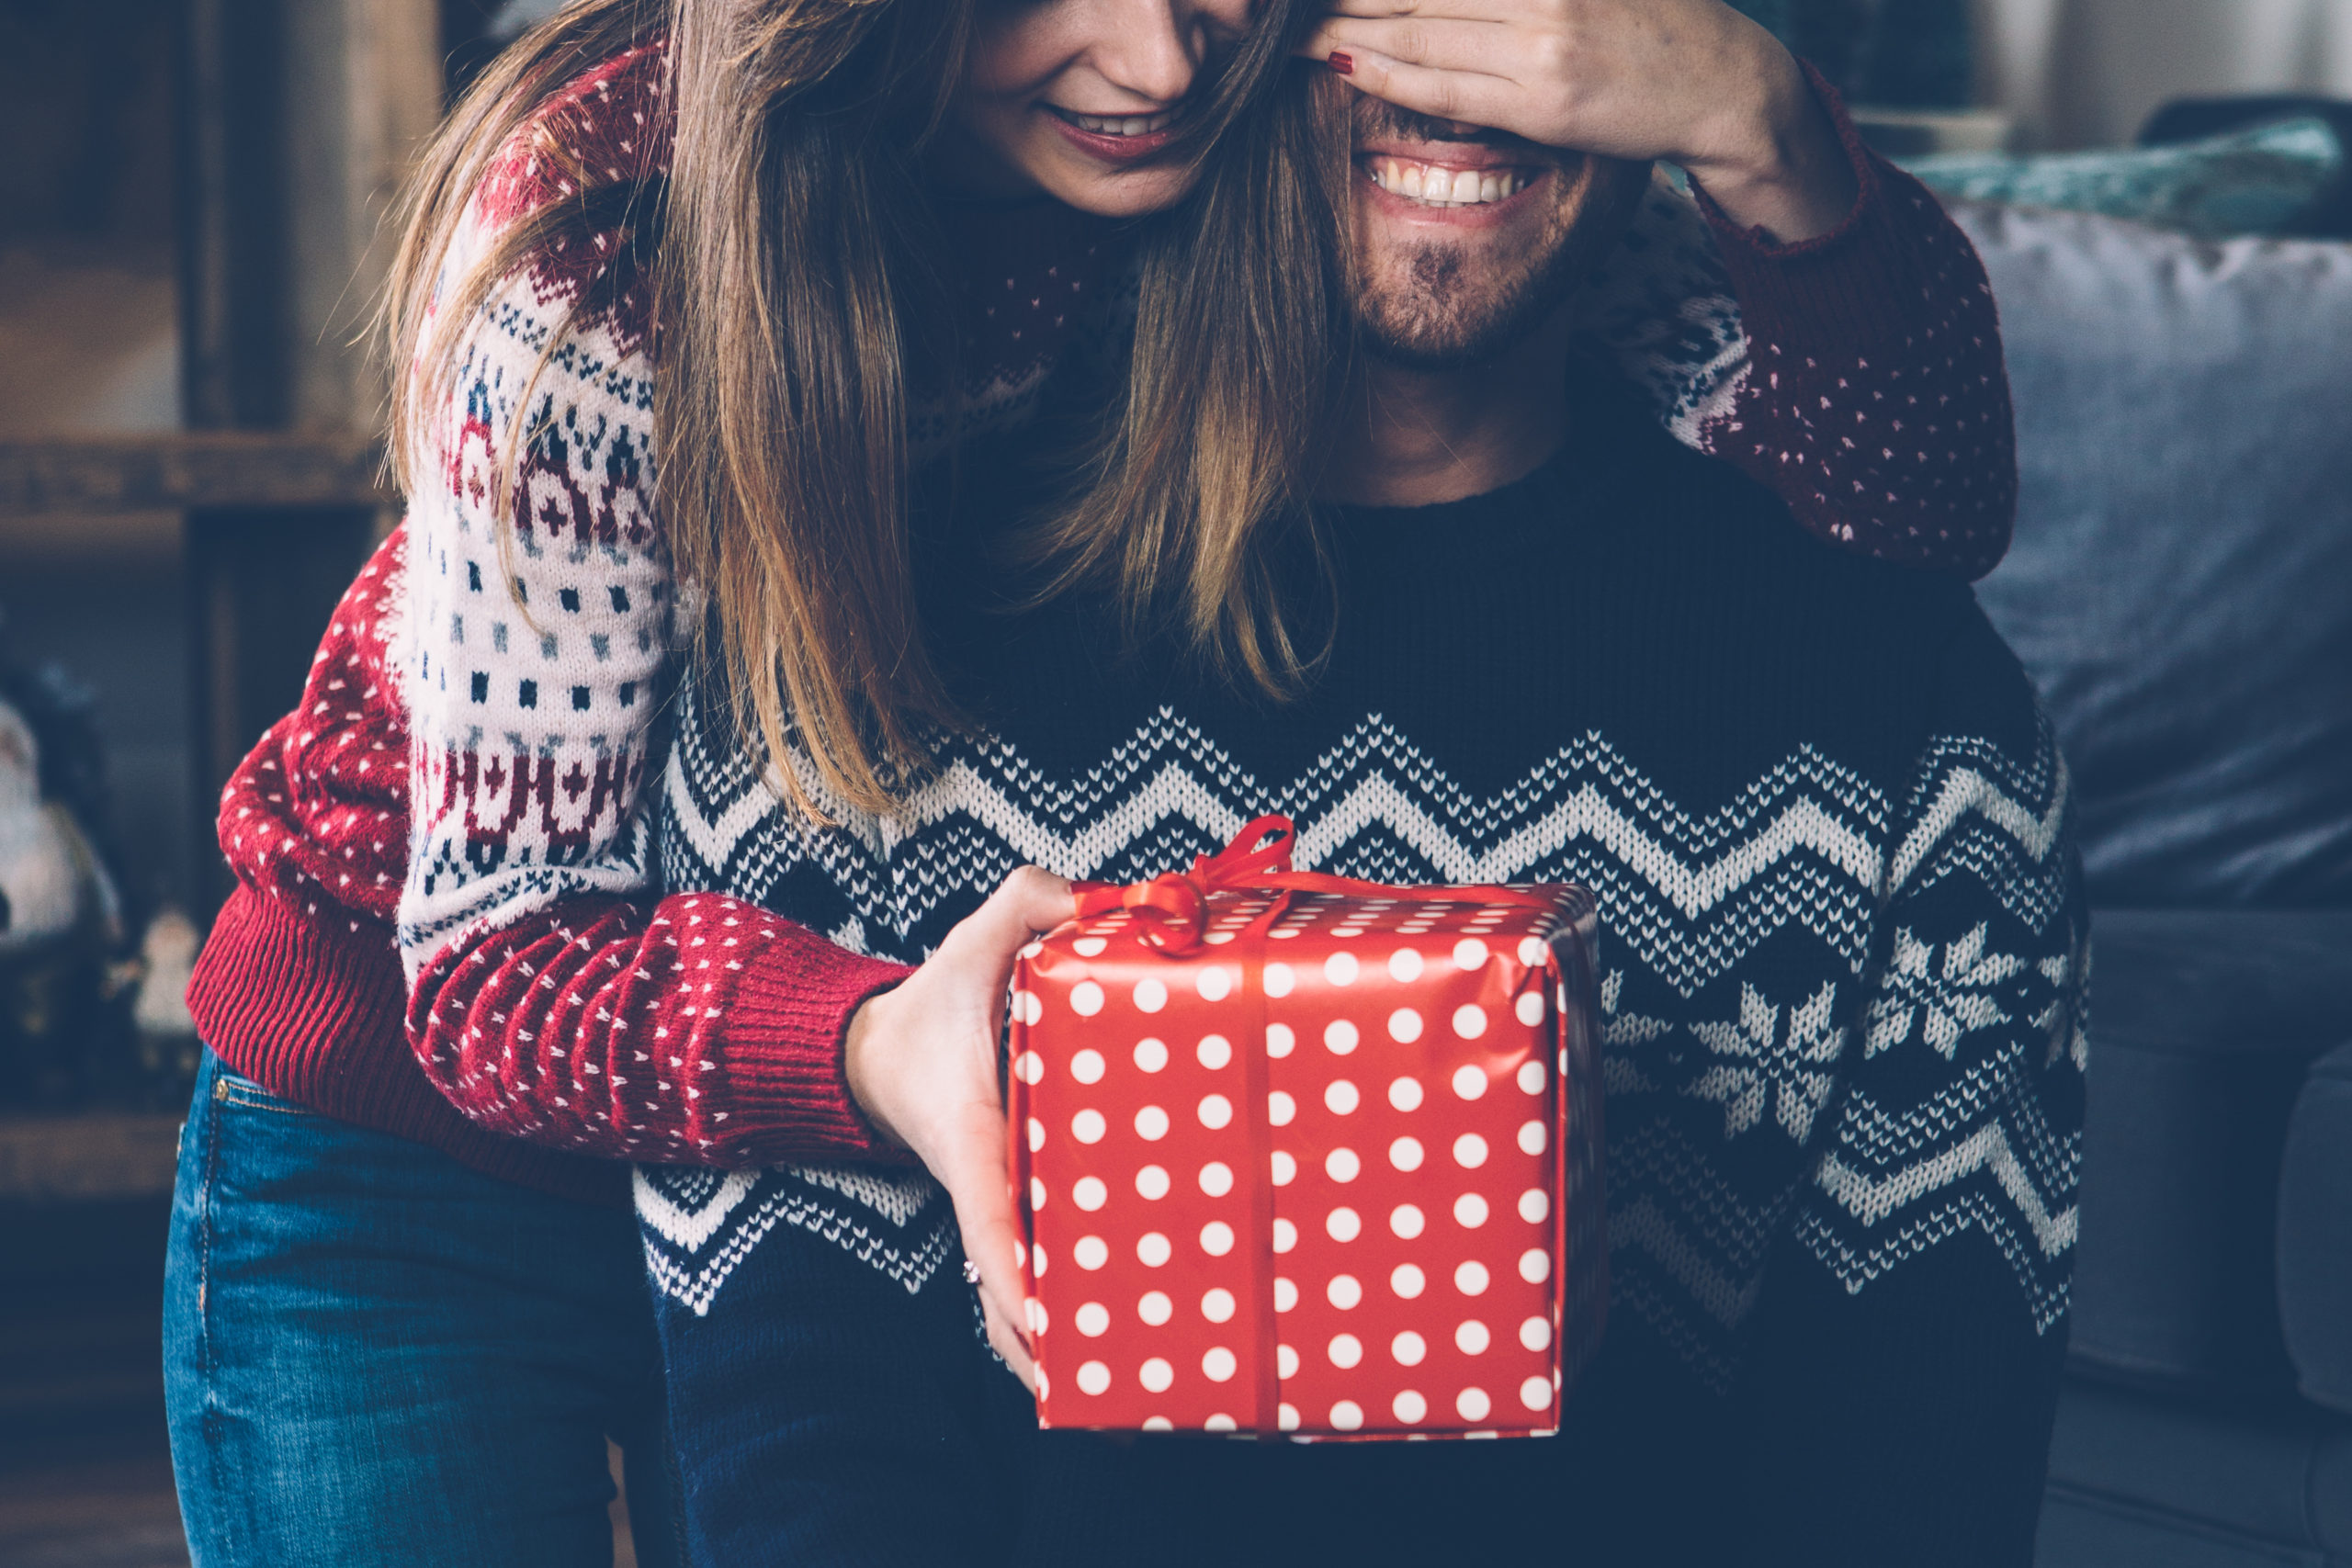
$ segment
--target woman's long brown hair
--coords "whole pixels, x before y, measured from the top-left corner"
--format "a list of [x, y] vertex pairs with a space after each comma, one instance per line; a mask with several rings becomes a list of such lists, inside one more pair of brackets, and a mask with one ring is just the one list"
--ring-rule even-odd
[[1348, 305], [1350, 89], [1316, 65], [1255, 96], [1204, 158], [1200, 179], [1186, 201], [1154, 220], [1145, 236], [1134, 355], [1125, 386], [1076, 464], [1067, 501], [1026, 533], [1018, 551], [1043, 572], [1037, 600], [1086, 587], [1111, 592], [1132, 639], [1170, 632], [1215, 673], [1278, 702], [1299, 695], [1328, 651], [1329, 619], [1300, 616], [1295, 573], [1286, 593], [1275, 569], [1283, 531], [1301, 527], [1328, 594], [1332, 586], [1310, 499], [1316, 466], [1353, 365], [1353, 332]]
[[[680, 576], [707, 592], [743, 739], [779, 762], [771, 777], [796, 807], [820, 819], [842, 807], [879, 812], [922, 761], [925, 727], [958, 721], [917, 621], [906, 521], [910, 374], [953, 385], [942, 251], [917, 163], [960, 80], [976, 0], [575, 0], [505, 51], [472, 86], [425, 151], [412, 186], [383, 325], [397, 368], [391, 448], [411, 495], [437, 483], [429, 435], [475, 314], [532, 254], [571, 236], [619, 232], [624, 248], [651, 255], [659, 512]], [[1051, 592], [1107, 581], [1134, 625], [1171, 610], [1216, 664], [1278, 696], [1295, 689], [1314, 660], [1288, 632], [1266, 560], [1272, 528], [1301, 507], [1304, 474], [1340, 359], [1344, 118], [1298, 84], [1275, 90], [1308, 5], [1266, 0], [1252, 35], [1190, 114], [1185, 149], [1203, 176], [1183, 207], [1148, 224], [1130, 387], [1083, 467], [1087, 483], [1034, 540]], [[666, 35], [676, 127], [671, 173], [625, 168], [514, 222], [458, 277], [440, 274], [475, 190], [502, 152], [561, 87], [617, 53]], [[492, 504], [509, 516], [514, 456], [531, 433], [503, 432], [508, 470]], [[786, 762], [795, 740], [813, 776]]]

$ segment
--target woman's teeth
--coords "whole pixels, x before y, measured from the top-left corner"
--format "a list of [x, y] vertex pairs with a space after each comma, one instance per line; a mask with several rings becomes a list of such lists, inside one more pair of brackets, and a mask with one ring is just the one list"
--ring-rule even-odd
[[1095, 134], [1130, 137], [1149, 134], [1165, 129], [1174, 118], [1172, 111], [1150, 116], [1104, 117], [1086, 115], [1064, 110], [1056, 110], [1067, 120], [1082, 130]]
[[1453, 170], [1393, 157], [1378, 157], [1368, 160], [1370, 175], [1379, 187], [1422, 206], [1447, 208], [1498, 202], [1531, 182], [1532, 175], [1525, 171], [1505, 168]]

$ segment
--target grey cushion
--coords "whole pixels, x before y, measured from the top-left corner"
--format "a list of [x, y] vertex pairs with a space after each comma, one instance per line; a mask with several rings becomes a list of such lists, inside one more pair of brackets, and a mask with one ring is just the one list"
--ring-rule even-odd
[[2303, 1086], [2290, 1124], [2281, 1175], [2278, 1213], [2278, 1285], [2280, 1314], [2286, 1347], [2305, 1397], [2342, 1412], [2352, 1413], [2352, 1040], [2317, 1062]]
[[2074, 1379], [2062, 1396], [2051, 1453], [2050, 1483], [2035, 1562], [2039, 1568], [2334, 1568], [2352, 1563], [2352, 1424], [2316, 1411], [2165, 1398]]
[[[2352, 1123], [2332, 1120], [2324, 1105], [2309, 1111], [2312, 1222], [2290, 1222], [2281, 1213], [2281, 1152], [2314, 1061], [2352, 1033], [2352, 912], [2108, 911], [2095, 913], [2090, 1074], [2071, 1348], [2077, 1359], [2133, 1379], [2242, 1393], [2290, 1394], [2298, 1375], [2281, 1332], [2280, 1281], [2307, 1278], [2315, 1309], [2352, 1280], [2342, 1269], [2352, 1213], [2325, 1218], [2329, 1175], [2340, 1198], [2352, 1192]], [[2352, 1320], [2338, 1295], [2335, 1317], [2310, 1325], [2310, 1342], [2335, 1348], [2335, 1368], [2352, 1368]]]
[[2184, 907], [2352, 906], [2352, 245], [2278, 240], [2207, 243], [2098, 216], [1961, 204], [1954, 212], [1982, 252], [2000, 306], [2020, 437], [2021, 507], [2014, 550], [1979, 591], [1987, 611], [2041, 684], [2075, 772], [2092, 896], [2099, 904]]

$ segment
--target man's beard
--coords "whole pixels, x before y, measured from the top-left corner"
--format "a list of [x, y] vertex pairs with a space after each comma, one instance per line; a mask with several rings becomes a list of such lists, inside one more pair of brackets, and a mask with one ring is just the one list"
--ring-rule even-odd
[[[1353, 303], [1366, 348], [1375, 356], [1408, 368], [1430, 371], [1457, 369], [1490, 361], [1540, 329], [1621, 240], [1647, 178], [1645, 169], [1611, 160], [1562, 158], [1547, 150], [1530, 147], [1530, 162], [1545, 167], [1547, 177], [1535, 195], [1554, 204], [1541, 241], [1515, 256], [1475, 255], [1473, 246], [1434, 239], [1416, 244], [1400, 257], [1402, 267], [1385, 266], [1375, 273], [1359, 260]], [[1366, 98], [1358, 117], [1359, 132], [1396, 131], [1438, 141], [1453, 140], [1442, 123]], [[1514, 140], [1500, 134], [1475, 139], [1493, 144]]]
[[1457, 369], [1490, 361], [1542, 327], [1600, 259], [1569, 234], [1563, 243], [1516, 260], [1507, 277], [1485, 268], [1476, 278], [1465, 279], [1468, 261], [1458, 247], [1440, 242], [1417, 246], [1407, 257], [1407, 280], [1384, 286], [1367, 279], [1360, 283], [1355, 304], [1366, 348], [1376, 356], [1408, 368], [1430, 371]]

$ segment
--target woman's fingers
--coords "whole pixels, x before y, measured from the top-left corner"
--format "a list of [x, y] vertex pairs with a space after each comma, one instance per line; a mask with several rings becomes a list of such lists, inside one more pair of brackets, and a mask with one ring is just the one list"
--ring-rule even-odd
[[1034, 1361], [1005, 1325], [992, 1301], [983, 1295], [982, 1307], [985, 1329], [991, 1347], [1033, 1395], [1037, 1392]]
[[1365, 52], [1408, 65], [1479, 73], [1511, 80], [1527, 74], [1531, 65], [1529, 36], [1524, 29], [1493, 20], [1416, 17], [1364, 19], [1328, 17], [1295, 51], [1304, 57], [1327, 61], [1333, 52], [1346, 53], [1351, 61]]
[[1022, 1380], [1034, 1389], [1034, 1366], [1027, 1340], [1026, 1301], [1016, 1247], [1018, 1234], [1005, 1159], [1005, 1143], [1001, 1120], [982, 1111], [959, 1122], [950, 1147], [941, 1150], [934, 1168], [954, 1203], [967, 1258], [974, 1264], [990, 1342]]
[[1009, 974], [1016, 952], [1039, 932], [1050, 930], [1072, 917], [1076, 908], [1069, 882], [1035, 866], [1023, 866], [1009, 874], [979, 908], [955, 926], [940, 948], [940, 956]]
[[968, 959], [984, 964], [990, 1006], [987, 1051], [991, 1095], [986, 1111], [962, 1127], [955, 1161], [962, 1176], [953, 1191], [967, 1254], [978, 1270], [984, 1319], [992, 1347], [1034, 1394], [1036, 1378], [1029, 1336], [1034, 1331], [1019, 1259], [1019, 1235], [1009, 1173], [1001, 1102], [993, 1095], [996, 1041], [1011, 973], [1021, 947], [1074, 916], [1075, 903], [1069, 881], [1034, 866], [1023, 866], [1008, 875], [980, 909], [956, 929], [971, 928], [974, 950]]
[[1439, 118], [1526, 134], [1518, 122], [1524, 119], [1525, 89], [1499, 75], [1414, 63], [1361, 44], [1335, 51], [1346, 58], [1349, 84], [1374, 96], [1410, 111]]
[[903, 984], [867, 1001], [853, 1016], [844, 1043], [845, 1069], [853, 1097], [878, 1128], [930, 1162], [946, 1126], [971, 1102], [997, 1100], [998, 1048], [1007, 981], [1018, 953], [1035, 935], [1069, 917], [1074, 908], [1068, 881], [1025, 867], [1011, 875], [981, 908], [952, 928], [930, 959]]
[[1556, 12], [1565, 9], [1565, 0], [1329, 0], [1325, 6], [1326, 17], [1367, 18], [1416, 17], [1436, 20], [1463, 19], [1479, 21], [1512, 20], [1524, 17], [1531, 12]]
[[956, 926], [914, 977], [861, 1007], [849, 1027], [846, 1066], [853, 1093], [876, 1124], [907, 1145], [947, 1190], [977, 1281], [990, 1343], [1024, 1382], [1035, 1388], [1012, 1195], [1009, 1187], [1003, 1113], [998, 1074], [999, 1040], [1007, 983], [1021, 947], [1074, 915], [1075, 905], [1069, 882], [1032, 866], [1012, 872], [980, 908]]

